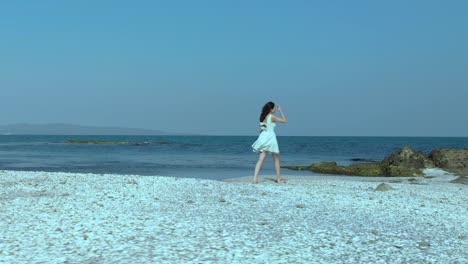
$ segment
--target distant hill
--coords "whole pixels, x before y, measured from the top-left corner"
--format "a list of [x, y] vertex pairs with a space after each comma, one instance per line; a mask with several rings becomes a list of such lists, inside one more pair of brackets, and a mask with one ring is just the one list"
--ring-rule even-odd
[[132, 128], [112, 127], [100, 127], [86, 126], [58, 123], [51, 124], [22, 124], [4, 125], [0, 125], [0, 135], [10, 135], [8, 134], [17, 135], [169, 135], [169, 133], [157, 130]]

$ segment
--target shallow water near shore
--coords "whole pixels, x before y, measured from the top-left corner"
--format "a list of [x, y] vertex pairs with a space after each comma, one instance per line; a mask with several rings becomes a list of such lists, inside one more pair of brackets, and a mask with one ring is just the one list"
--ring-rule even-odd
[[[1, 135], [0, 140], [0, 170], [48, 171], [57, 172], [70, 172], [106, 174], [168, 175], [172, 176], [220, 180], [251, 175], [258, 156], [251, 151], [250, 147], [256, 136], [62, 136]], [[278, 140], [280, 145], [282, 165], [307, 165], [314, 162], [335, 161], [344, 165], [353, 163], [352, 159], [380, 160], [394, 151], [405, 146], [427, 153], [436, 148], [468, 148], [468, 138], [392, 137], [285, 137], [279, 136]], [[113, 142], [128, 142], [132, 144], [78, 144], [66, 143], [70, 140], [93, 140]], [[262, 171], [263, 175], [274, 174], [273, 160], [269, 157]], [[284, 174], [303, 176], [311, 176], [318, 175], [311, 172], [288, 171]]]

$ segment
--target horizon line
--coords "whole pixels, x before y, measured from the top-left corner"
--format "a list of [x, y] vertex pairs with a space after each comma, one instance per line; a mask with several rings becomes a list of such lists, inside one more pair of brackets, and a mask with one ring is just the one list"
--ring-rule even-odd
[[[212, 137], [255, 137], [258, 135], [234, 135], [224, 134], [226, 135], [218, 134], [185, 134], [179, 133], [171, 134], [173, 133], [157, 134], [152, 135], [148, 134], [34, 134], [30, 133], [26, 134], [2, 133], [0, 136], [173, 136], [180, 137], [189, 136]], [[468, 136], [423, 136], [405, 135], [401, 136], [387, 135], [277, 135], [277, 137], [346, 137], [353, 138], [351, 137], [366, 138], [468, 138]]]

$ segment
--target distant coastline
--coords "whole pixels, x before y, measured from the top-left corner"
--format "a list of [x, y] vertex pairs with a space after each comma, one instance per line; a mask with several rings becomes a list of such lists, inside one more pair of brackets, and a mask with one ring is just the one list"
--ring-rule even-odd
[[0, 125], [0, 135], [143, 135], [151, 136], [156, 135], [180, 135], [163, 131], [150, 129], [131, 128], [119, 127], [104, 127], [86, 126], [71, 124], [60, 123], [40, 124], [27, 124]]

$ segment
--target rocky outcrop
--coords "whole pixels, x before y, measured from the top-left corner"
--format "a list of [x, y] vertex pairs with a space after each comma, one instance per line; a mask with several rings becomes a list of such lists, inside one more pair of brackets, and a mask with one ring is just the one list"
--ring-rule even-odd
[[383, 171], [382, 176], [422, 176], [423, 174], [422, 170], [425, 168], [430, 168], [434, 167], [433, 162], [426, 157], [423, 152], [417, 152], [412, 149], [408, 147], [402, 149], [395, 152], [387, 157], [380, 163]]
[[427, 158], [422, 152], [418, 152], [408, 147], [397, 151], [386, 157], [383, 161], [370, 163], [349, 165], [350, 166], [340, 166], [335, 162], [326, 162], [316, 163], [309, 166], [288, 166], [284, 168], [296, 170], [309, 170], [317, 173], [346, 175], [367, 176], [422, 176], [424, 168], [432, 168], [437, 167], [455, 173], [462, 175], [467, 175], [468, 169], [468, 150], [434, 150]]
[[379, 162], [376, 160], [369, 159], [363, 158], [352, 158], [351, 161], [361, 163], [370, 163]]
[[368, 176], [422, 176], [423, 174], [422, 169], [400, 166], [386, 166], [386, 164], [379, 162], [367, 164], [358, 164], [346, 166], [340, 166], [335, 162], [322, 162], [320, 163], [316, 163], [309, 166], [286, 166], [286, 168], [293, 170], [309, 170], [318, 173], [328, 174], [343, 175]]
[[64, 142], [70, 144], [83, 144], [104, 145], [123, 145], [138, 146], [155, 145], [159, 145], [172, 144], [169, 142], [136, 142], [116, 141], [111, 141], [91, 140], [68, 140]]
[[129, 142], [109, 141], [89, 140], [69, 140], [64, 143], [75, 144], [95, 144], [112, 145], [127, 145], [131, 143]]
[[403, 149], [397, 151], [385, 158], [382, 162], [386, 166], [390, 166], [407, 167], [419, 169], [435, 167], [434, 166], [433, 162], [426, 157], [423, 152], [417, 152], [412, 149], [408, 147], [404, 147]]
[[461, 150], [453, 149], [438, 149], [432, 151], [429, 155], [429, 159], [431, 159], [436, 167], [440, 168], [453, 173], [468, 176], [468, 149], [459, 149]]
[[290, 166], [285, 168], [295, 170], [309, 170], [318, 173], [328, 174], [347, 175], [354, 175], [373, 176], [377, 176], [382, 175], [382, 170], [379, 165], [375, 163], [373, 164], [359, 164], [348, 166], [340, 166], [335, 162], [323, 162], [319, 163], [313, 164], [309, 166]]

